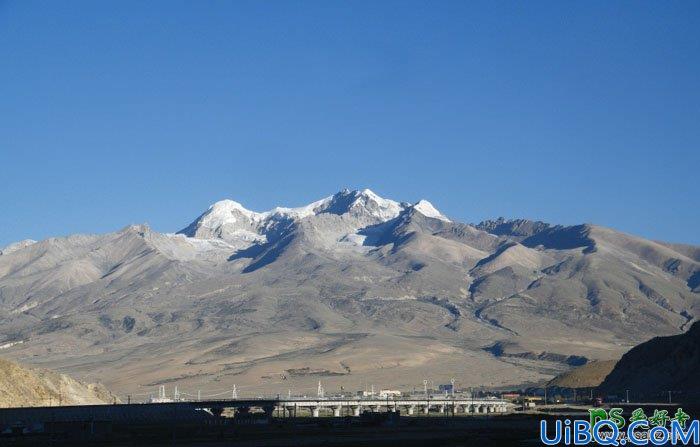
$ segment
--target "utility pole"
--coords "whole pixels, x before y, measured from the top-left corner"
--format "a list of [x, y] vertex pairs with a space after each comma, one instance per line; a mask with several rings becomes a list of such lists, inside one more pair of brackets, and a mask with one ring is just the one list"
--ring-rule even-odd
[[626, 390], [626, 402], [629, 403], [630, 403], [629, 394], [629, 390]]
[[672, 393], [669, 389], [668, 394], [668, 401], [670, 405], [672, 402], [671, 393], [672, 395]]
[[544, 390], [544, 405], [547, 405], [547, 388], [545, 385]]

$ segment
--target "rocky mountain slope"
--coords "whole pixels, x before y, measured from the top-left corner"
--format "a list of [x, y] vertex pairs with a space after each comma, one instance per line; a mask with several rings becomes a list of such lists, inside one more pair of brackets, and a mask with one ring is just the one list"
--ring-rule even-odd
[[425, 200], [411, 205], [381, 198], [372, 191], [344, 191], [300, 208], [278, 208], [262, 213], [250, 211], [232, 200], [217, 202], [178, 234], [161, 234], [141, 224], [103, 235], [77, 235], [23, 244], [0, 254], [0, 354], [81, 375], [89, 373], [118, 392], [151, 392], [157, 384], [177, 385], [184, 390], [224, 388], [236, 383], [241, 393], [313, 391], [320, 377], [329, 391], [338, 387], [363, 388], [365, 383], [411, 389], [426, 378], [440, 384], [454, 376], [462, 386], [494, 386], [537, 382], [592, 359], [613, 359], [644, 339], [684, 332], [700, 312], [700, 248], [655, 242], [594, 225], [560, 226], [539, 222], [495, 220], [473, 225], [450, 221]]
[[85, 384], [63, 374], [59, 374], [49, 370], [25, 367], [13, 362], [0, 359], [0, 408], [26, 406], [37, 406], [91, 404], [113, 403], [115, 397], [106, 390], [103, 386], [95, 384]]
[[700, 322], [695, 322], [686, 333], [673, 336], [654, 338], [633, 348], [623, 356], [612, 371], [600, 386], [602, 392], [623, 396], [628, 389], [635, 399], [666, 397], [667, 391], [672, 391], [676, 399], [686, 400], [691, 399], [696, 403], [700, 397], [700, 339]]
[[617, 362], [614, 360], [607, 360], [605, 361], [592, 361], [558, 375], [547, 384], [549, 387], [572, 388], [596, 388], [601, 384], [614, 368]]

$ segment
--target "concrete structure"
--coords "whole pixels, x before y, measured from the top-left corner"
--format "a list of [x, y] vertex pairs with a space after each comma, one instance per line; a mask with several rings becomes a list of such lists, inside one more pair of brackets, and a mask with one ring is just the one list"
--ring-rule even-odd
[[418, 413], [427, 414], [431, 411], [436, 411], [440, 414], [461, 414], [471, 415], [505, 413], [514, 405], [502, 400], [441, 397], [421, 399], [407, 397], [394, 399], [360, 398], [336, 399], [332, 398], [318, 399], [237, 399], [134, 404], [94, 405], [54, 407], [33, 407], [0, 409], [0, 432], [21, 423], [25, 427], [41, 425], [49, 421], [104, 421], [119, 422], [197, 420], [217, 420], [226, 409], [233, 409], [236, 415], [245, 415], [254, 411], [263, 413], [269, 417], [274, 417], [276, 410], [281, 417], [296, 417], [298, 409], [305, 409], [314, 417], [320, 417], [322, 413], [338, 417], [346, 415], [360, 416], [364, 411], [381, 412], [399, 412], [410, 415]]
[[404, 414], [413, 415], [418, 411], [423, 414], [429, 414], [432, 410], [442, 414], [482, 414], [507, 413], [512, 405], [503, 400], [493, 399], [477, 399], [453, 397], [448, 396], [425, 399], [408, 397], [384, 398], [376, 398], [306, 399], [289, 399], [280, 401], [279, 406], [283, 407], [289, 416], [293, 416], [298, 409], [306, 409], [315, 417], [319, 417], [323, 409], [336, 416], [350, 413], [358, 417], [362, 411], [399, 411]]

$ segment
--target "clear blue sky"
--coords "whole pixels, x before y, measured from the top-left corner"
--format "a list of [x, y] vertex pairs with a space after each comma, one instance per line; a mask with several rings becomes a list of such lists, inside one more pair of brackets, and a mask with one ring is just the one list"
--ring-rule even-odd
[[386, 197], [409, 201], [427, 198], [453, 219], [470, 222], [498, 216], [532, 218], [558, 223], [593, 222], [650, 238], [700, 244], [700, 1], [561, 2], [259, 1], [194, 2], [90, 1], [0, 1], [0, 246], [24, 238], [38, 239], [72, 233], [112, 231], [131, 223], [147, 222], [160, 231], [178, 231], [216, 200], [230, 197], [255, 210], [304, 204], [344, 188], [369, 188]]

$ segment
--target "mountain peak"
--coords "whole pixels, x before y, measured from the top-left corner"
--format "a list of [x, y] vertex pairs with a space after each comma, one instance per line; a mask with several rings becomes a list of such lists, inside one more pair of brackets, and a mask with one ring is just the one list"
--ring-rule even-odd
[[372, 216], [384, 221], [392, 219], [398, 216], [404, 207], [398, 202], [388, 199], [384, 199], [369, 189], [364, 189], [360, 191], [353, 191], [350, 193], [354, 198], [348, 210], [355, 210], [362, 209]]
[[224, 199], [213, 204], [205, 214], [211, 219], [225, 219], [229, 221], [236, 215], [240, 215], [252, 220], [260, 216], [261, 213], [259, 213], [246, 209], [243, 205], [236, 201], [228, 199]]
[[25, 239], [8, 245], [5, 247], [0, 249], [0, 255], [6, 255], [24, 248], [34, 244], [37, 241], [30, 239]]
[[425, 216], [450, 222], [429, 202], [423, 199], [414, 205], [383, 198], [369, 188], [355, 190], [343, 189], [333, 195], [300, 207], [291, 208], [277, 207], [265, 212], [257, 212], [249, 210], [234, 200], [222, 200], [215, 203], [186, 228], [178, 232], [187, 236], [207, 239], [218, 238], [233, 242], [241, 240], [247, 241], [268, 239], [270, 231], [276, 232], [275, 228], [286, 227], [288, 223], [323, 214], [332, 214], [357, 219], [358, 228], [386, 222], [397, 217], [406, 210], [413, 209]]
[[422, 199], [420, 201], [413, 205], [413, 209], [419, 212], [423, 215], [427, 217], [439, 219], [450, 223], [450, 220], [436, 209], [429, 201]]
[[500, 218], [487, 220], [481, 222], [474, 226], [480, 230], [485, 231], [498, 236], [529, 237], [535, 234], [551, 227], [550, 224], [540, 221], [535, 221], [524, 219], [507, 219], [503, 217], [498, 217]]

